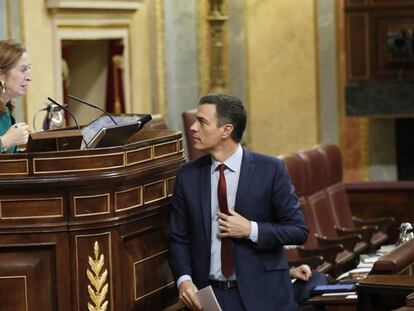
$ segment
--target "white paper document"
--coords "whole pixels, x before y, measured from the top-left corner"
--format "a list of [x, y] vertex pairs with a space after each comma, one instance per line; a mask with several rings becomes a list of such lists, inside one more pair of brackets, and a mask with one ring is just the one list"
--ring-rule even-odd
[[386, 254], [395, 249], [396, 247], [396, 245], [394, 244], [390, 244], [388, 245], [384, 245], [380, 247], [380, 249], [376, 252], [382, 254]]
[[355, 292], [338, 292], [336, 293], [323, 293], [322, 296], [347, 296], [354, 295], [357, 293]]
[[360, 268], [356, 268], [351, 270], [344, 273], [338, 277], [337, 276], [337, 280], [340, 280], [349, 276], [351, 272], [352, 273], [366, 273], [370, 272], [372, 268], [370, 267], [362, 267]]
[[197, 297], [203, 309], [203, 311], [222, 311], [222, 310], [216, 298], [211, 286], [208, 286], [196, 292]]

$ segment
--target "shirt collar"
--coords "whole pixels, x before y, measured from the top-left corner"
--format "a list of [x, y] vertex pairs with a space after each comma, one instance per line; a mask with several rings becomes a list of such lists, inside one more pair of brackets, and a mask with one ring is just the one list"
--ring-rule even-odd
[[[228, 158], [228, 159], [223, 162], [227, 168], [229, 168], [231, 171], [236, 172], [239, 168], [240, 170], [243, 154], [243, 149], [239, 143], [237, 150]], [[212, 157], [211, 156], [212, 162], [211, 172], [214, 172], [221, 163]]]

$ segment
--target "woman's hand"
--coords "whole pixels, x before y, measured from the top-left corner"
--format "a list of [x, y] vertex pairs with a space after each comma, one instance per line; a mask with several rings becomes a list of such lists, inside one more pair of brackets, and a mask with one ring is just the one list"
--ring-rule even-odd
[[27, 143], [28, 139], [29, 131], [29, 127], [26, 123], [22, 122], [18, 123], [17, 123], [9, 128], [7, 132], [1, 137], [2, 144], [5, 149], [6, 149], [13, 145], [24, 145]]

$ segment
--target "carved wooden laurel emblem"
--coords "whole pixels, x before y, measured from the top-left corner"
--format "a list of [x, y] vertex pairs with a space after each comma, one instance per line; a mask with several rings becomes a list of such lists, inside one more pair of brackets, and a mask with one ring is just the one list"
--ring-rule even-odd
[[106, 311], [108, 306], [108, 300], [104, 301], [108, 292], [108, 284], [106, 281], [108, 273], [107, 269], [100, 273], [104, 266], [104, 256], [102, 253], [99, 257], [99, 245], [97, 241], [95, 241], [94, 248], [94, 254], [95, 260], [88, 256], [90, 269], [87, 270], [87, 276], [89, 280], [90, 284], [88, 288], [89, 295], [94, 305], [88, 302], [88, 311]]

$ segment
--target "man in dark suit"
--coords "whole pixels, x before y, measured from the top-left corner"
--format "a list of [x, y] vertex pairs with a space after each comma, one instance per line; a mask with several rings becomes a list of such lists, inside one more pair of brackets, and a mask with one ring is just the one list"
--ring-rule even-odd
[[241, 147], [240, 143], [246, 124], [246, 111], [239, 99], [233, 96], [218, 94], [205, 95], [200, 99], [195, 121], [191, 128], [194, 147], [199, 150], [207, 151], [209, 155], [183, 165], [178, 172], [172, 201], [170, 247], [170, 265], [178, 286], [180, 300], [191, 309], [198, 311], [201, 307], [195, 294], [197, 290], [210, 284], [223, 310], [296, 310], [288, 265], [284, 256], [283, 245], [295, 245], [305, 243], [308, 234], [295, 192], [282, 161], [278, 159], [255, 153]]

